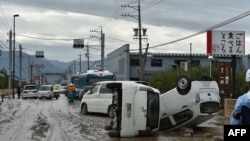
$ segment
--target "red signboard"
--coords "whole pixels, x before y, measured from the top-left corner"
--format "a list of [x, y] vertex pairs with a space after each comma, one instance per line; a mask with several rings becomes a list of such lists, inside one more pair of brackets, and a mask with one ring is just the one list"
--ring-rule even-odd
[[219, 70], [218, 74], [219, 78], [218, 83], [220, 89], [231, 89], [232, 83], [231, 67], [231, 62], [219, 62], [219, 68], [218, 72]]

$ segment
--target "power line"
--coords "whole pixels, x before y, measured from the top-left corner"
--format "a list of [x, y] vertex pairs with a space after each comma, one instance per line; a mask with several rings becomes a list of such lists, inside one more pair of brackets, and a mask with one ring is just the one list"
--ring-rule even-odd
[[245, 17], [249, 15], [250, 15], [250, 11], [248, 11], [244, 13], [230, 19], [218, 24], [213, 26], [200, 31], [194, 34], [192, 34], [188, 36], [172, 41], [165, 43], [150, 47], [148, 48], [154, 48], [170, 44], [184, 40], [198, 35], [206, 32], [209, 30], [215, 29], [225, 25], [233, 22], [240, 19]]
[[[50, 38], [42, 38], [38, 37], [26, 36], [21, 34], [17, 34], [18, 36], [22, 36], [23, 37], [35, 39], [42, 40], [74, 40], [69, 38], [65, 39], [67, 38], [63, 39], [58, 39], [52, 38], [54, 39]], [[76, 38], [79, 39], [91, 39], [89, 38]], [[76, 39], [75, 37], [74, 39]]]

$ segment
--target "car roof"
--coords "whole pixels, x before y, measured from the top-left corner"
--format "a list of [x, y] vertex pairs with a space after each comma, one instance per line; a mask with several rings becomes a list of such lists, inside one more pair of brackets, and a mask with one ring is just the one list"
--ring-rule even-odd
[[53, 86], [51, 85], [40, 85], [43, 86]]

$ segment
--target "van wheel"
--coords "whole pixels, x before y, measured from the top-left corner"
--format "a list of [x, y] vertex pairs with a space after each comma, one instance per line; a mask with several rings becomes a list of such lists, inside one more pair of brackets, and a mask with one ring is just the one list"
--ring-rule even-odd
[[87, 104], [83, 103], [81, 107], [81, 113], [82, 115], [86, 115], [88, 112], [87, 108]]
[[191, 80], [188, 76], [184, 75], [182, 75], [178, 78], [177, 83], [177, 91], [182, 95], [184, 95], [188, 93], [191, 87]]
[[108, 112], [108, 116], [112, 118], [114, 117], [114, 106], [112, 105], [110, 106], [109, 107]]
[[120, 131], [109, 131], [108, 134], [110, 137], [120, 137]]
[[106, 125], [105, 128], [105, 130], [112, 130], [112, 128], [113, 130], [112, 125]]

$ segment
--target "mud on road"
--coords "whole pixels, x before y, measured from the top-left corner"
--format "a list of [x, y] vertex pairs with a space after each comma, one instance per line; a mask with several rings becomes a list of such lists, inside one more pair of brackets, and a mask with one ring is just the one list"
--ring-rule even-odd
[[214, 140], [214, 136], [223, 136], [223, 124], [218, 124], [223, 117], [216, 117], [220, 119], [214, 119], [194, 129], [194, 133], [193, 137], [188, 137], [183, 135], [183, 132], [177, 131], [160, 131], [146, 137], [124, 138], [110, 138], [107, 133], [104, 129], [105, 126], [109, 124], [111, 119], [106, 115], [99, 114], [81, 115], [79, 114], [80, 110], [80, 101], [76, 101], [71, 104], [68, 103], [66, 97], [63, 95], [61, 95], [58, 100], [54, 99], [49, 100], [47, 99], [5, 99], [4, 103], [0, 106], [0, 140], [3, 141], [100, 141], [148, 141], [157, 141], [166, 140], [179, 141], [194, 140], [198, 141], [209, 140]]

